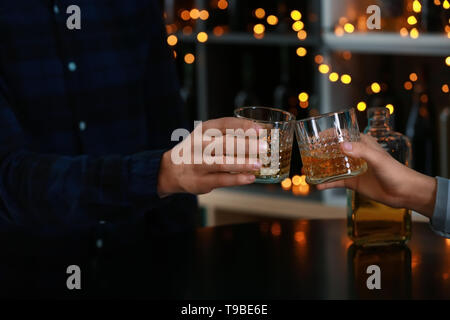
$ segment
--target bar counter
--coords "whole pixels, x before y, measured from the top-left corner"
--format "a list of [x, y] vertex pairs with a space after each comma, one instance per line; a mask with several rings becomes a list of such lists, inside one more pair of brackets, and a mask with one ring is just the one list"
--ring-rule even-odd
[[[405, 246], [356, 248], [347, 237], [345, 219], [327, 220], [272, 221], [204, 228], [192, 232], [173, 234], [169, 236], [153, 236], [146, 233], [143, 227], [130, 226], [120, 229], [109, 229], [107, 224], [94, 231], [44, 238], [11, 231], [0, 233], [0, 291], [2, 297], [53, 298], [130, 298], [153, 299], [450, 299], [450, 241], [439, 237], [432, 232], [427, 224], [414, 222], [412, 240]], [[65, 284], [69, 276], [66, 269], [71, 265], [78, 265], [81, 271], [81, 290], [69, 290]], [[381, 290], [368, 290], [366, 283], [369, 275], [366, 268], [371, 265], [379, 265], [381, 273]]]

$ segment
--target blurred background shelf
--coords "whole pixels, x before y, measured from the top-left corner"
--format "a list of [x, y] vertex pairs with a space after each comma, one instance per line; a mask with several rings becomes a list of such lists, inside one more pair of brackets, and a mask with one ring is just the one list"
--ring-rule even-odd
[[[375, 106], [388, 106], [392, 109], [391, 124], [394, 130], [409, 134], [416, 152], [413, 168], [431, 176], [438, 175], [448, 177], [450, 136], [448, 110], [450, 106], [450, 10], [444, 8], [442, 0], [376, 0], [382, 11], [381, 20], [382, 31], [371, 31], [366, 28], [367, 8], [374, 0], [263, 0], [256, 2], [245, 0], [164, 0], [168, 40], [175, 58], [181, 81], [181, 90], [191, 122], [232, 115], [235, 108], [245, 105], [261, 105], [278, 107], [293, 113], [299, 119], [323, 113], [356, 107], [361, 131], [367, 126], [366, 109]], [[302, 162], [295, 142], [289, 184], [221, 190], [200, 198], [200, 204], [216, 212], [215, 202], [220, 203], [220, 211], [234, 205], [233, 197], [249, 196], [250, 202], [238, 201], [241, 211], [250, 211], [253, 219], [256, 212], [271, 212], [259, 204], [269, 199], [276, 204], [301, 202], [300, 207], [311, 205], [321, 207], [323, 212], [345, 214], [346, 190], [332, 190], [317, 192], [313, 186], [303, 187], [294, 184], [302, 175]], [[289, 214], [301, 218], [305, 211], [295, 209], [295, 204]], [[300, 102], [300, 93], [307, 98]]]
[[[320, 37], [309, 37], [304, 40], [299, 40], [296, 35], [280, 34], [266, 34], [263, 38], [259, 39], [255, 38], [252, 34], [240, 32], [232, 33], [216, 36], [210, 32], [205, 32], [208, 36], [208, 42], [198, 45], [218, 44], [233, 45], [266, 46], [318, 46], [320, 42]], [[196, 43], [198, 39], [193, 35], [183, 35], [182, 33], [178, 33], [177, 35], [180, 41], [190, 43]]]
[[444, 57], [450, 53], [450, 40], [447, 36], [438, 34], [422, 34], [419, 38], [415, 39], [408, 37], [403, 37], [396, 33], [369, 33], [359, 34], [355, 33], [351, 34], [347, 34], [340, 37], [331, 32], [323, 33], [323, 40], [325, 47], [329, 50], [346, 51], [346, 50], [358, 53], [381, 54], [387, 54], [410, 55], [415, 56], [420, 55], [439, 56]]

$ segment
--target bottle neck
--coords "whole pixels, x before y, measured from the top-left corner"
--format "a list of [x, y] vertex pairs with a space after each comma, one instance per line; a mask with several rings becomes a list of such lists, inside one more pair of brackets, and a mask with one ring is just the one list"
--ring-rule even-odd
[[374, 131], [379, 132], [388, 131], [392, 130], [389, 124], [389, 118], [388, 118], [384, 116], [375, 116], [370, 118], [369, 117], [368, 125], [368, 129], [373, 132]]

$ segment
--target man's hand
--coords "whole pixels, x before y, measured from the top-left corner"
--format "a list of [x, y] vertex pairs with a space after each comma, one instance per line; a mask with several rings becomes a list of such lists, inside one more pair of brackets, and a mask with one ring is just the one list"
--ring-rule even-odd
[[361, 135], [361, 142], [351, 143], [346, 142], [340, 145], [343, 153], [351, 157], [364, 159], [368, 164], [368, 171], [364, 174], [356, 177], [335, 182], [327, 183], [316, 186], [320, 190], [345, 187], [356, 191], [369, 198], [395, 208], [406, 208], [414, 210], [426, 216], [431, 217], [433, 213], [435, 201], [437, 184], [435, 179], [419, 173], [409, 168], [397, 161], [386, 152], [377, 142], [375, 138], [365, 135]]
[[[259, 126], [251, 121], [234, 118], [222, 118], [203, 122], [202, 127], [203, 131], [210, 129], [218, 129], [224, 134], [224, 150], [223, 154], [228, 158], [232, 157], [232, 164], [227, 164], [223, 155], [223, 164], [207, 164], [203, 162], [200, 164], [174, 164], [171, 155], [173, 149], [165, 153], [162, 158], [161, 163], [158, 180], [158, 193], [161, 198], [175, 193], [183, 193], [202, 194], [207, 193], [216, 188], [252, 184], [255, 180], [255, 175], [250, 173], [260, 169], [261, 165], [259, 162], [242, 164], [237, 164], [236, 154], [232, 155], [226, 154], [225, 145], [225, 135], [227, 129], [242, 129], [245, 131], [251, 129], [260, 130]], [[191, 152], [191, 159], [194, 159], [193, 133], [197, 130], [191, 133], [191, 139], [184, 139], [181, 144], [190, 144], [188, 147]], [[248, 155], [248, 139], [234, 138], [232, 143], [246, 143], [245, 151]], [[203, 142], [203, 148], [211, 142]], [[203, 132], [200, 133], [203, 137]]]

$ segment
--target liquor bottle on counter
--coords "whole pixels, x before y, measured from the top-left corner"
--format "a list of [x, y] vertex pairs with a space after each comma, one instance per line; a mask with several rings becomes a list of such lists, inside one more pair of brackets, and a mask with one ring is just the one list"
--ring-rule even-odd
[[[363, 246], [391, 244], [399, 244], [404, 243], [410, 239], [411, 231], [411, 214], [409, 210], [401, 208], [393, 208], [369, 199], [358, 193], [359, 192], [349, 191], [348, 196], [348, 233], [350, 237], [356, 245]], [[378, 143], [398, 161], [408, 166], [411, 158], [411, 145], [407, 137], [399, 133], [392, 131], [389, 124], [389, 118], [390, 114], [387, 108], [384, 107], [380, 108], [369, 108], [368, 113], [369, 123], [365, 133], [377, 139]]]
[[257, 95], [254, 90], [254, 76], [253, 59], [250, 52], [245, 51], [242, 57], [242, 88], [236, 95], [234, 100], [235, 108], [246, 106], [258, 106], [260, 103]]
[[435, 132], [434, 133], [435, 124], [434, 109], [431, 102], [431, 98], [428, 92], [423, 73], [419, 73], [419, 79], [415, 85], [413, 94], [412, 105], [406, 127], [406, 134], [410, 139], [412, 143], [413, 154], [412, 155], [413, 159], [412, 166], [415, 170], [428, 175], [433, 176], [437, 174], [436, 165], [437, 155], [435, 143], [436, 139]]
[[[352, 299], [380, 299], [380, 290], [372, 290], [379, 285], [383, 293], [382, 295], [383, 299], [411, 299], [411, 293], [412, 277], [411, 262], [412, 258], [410, 249], [406, 245], [402, 246], [374, 247], [359, 247], [352, 245], [348, 250], [348, 269], [350, 273], [349, 277], [352, 281], [353, 285], [350, 289]], [[374, 265], [380, 268], [382, 275], [379, 283], [375, 278], [370, 284], [375, 287], [370, 289], [367, 284], [368, 276], [367, 271], [369, 267]]]

